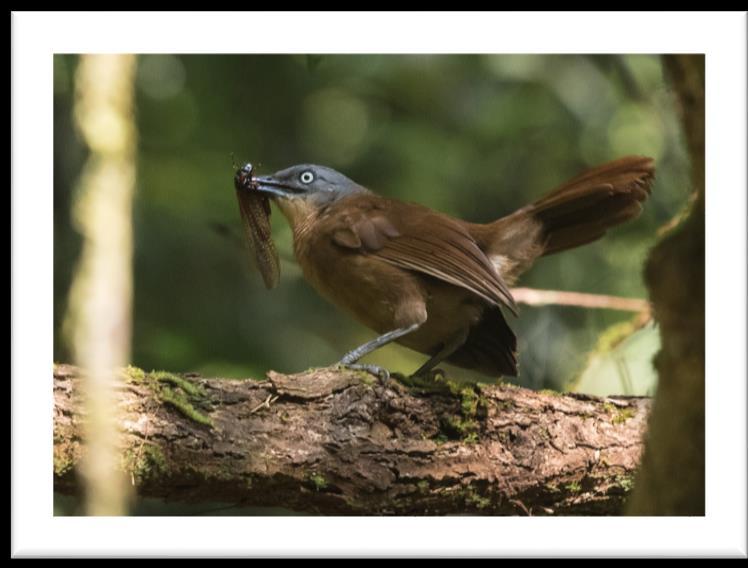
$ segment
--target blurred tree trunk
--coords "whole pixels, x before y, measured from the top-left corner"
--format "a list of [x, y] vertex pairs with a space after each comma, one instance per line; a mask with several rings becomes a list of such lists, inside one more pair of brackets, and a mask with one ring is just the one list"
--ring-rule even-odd
[[119, 379], [116, 369], [126, 364], [130, 359], [132, 287], [132, 202], [135, 184], [136, 129], [134, 119], [134, 87], [136, 60], [135, 55], [81, 55], [75, 78], [76, 97], [74, 111], [76, 125], [90, 154], [81, 173], [72, 213], [74, 222], [83, 239], [82, 248], [71, 287], [65, 325], [66, 338], [71, 344], [76, 361], [85, 371], [85, 401], [88, 418], [83, 434], [87, 445], [86, 460], [80, 469], [86, 480], [87, 512], [93, 515], [121, 515], [127, 511], [129, 487], [121, 473], [119, 447], [119, 418], [116, 413], [116, 395]]
[[704, 515], [705, 465], [704, 443], [705, 359], [705, 254], [704, 184], [705, 164], [704, 102], [704, 55], [665, 55], [664, 66], [680, 108], [682, 125], [690, 156], [694, 199], [689, 216], [669, 232], [652, 251], [646, 265], [645, 276], [656, 318], [660, 324], [662, 347], [655, 360], [659, 377], [658, 390], [651, 415], [646, 449], [627, 512], [631, 515]]

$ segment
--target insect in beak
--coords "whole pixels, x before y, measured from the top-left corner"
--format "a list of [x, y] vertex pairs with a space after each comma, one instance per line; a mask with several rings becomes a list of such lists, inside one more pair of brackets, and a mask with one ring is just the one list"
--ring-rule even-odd
[[234, 183], [250, 255], [251, 264], [259, 270], [267, 289], [271, 289], [278, 285], [280, 274], [280, 266], [278, 253], [272, 240], [270, 220], [271, 209], [267, 193], [260, 190], [258, 179], [253, 176], [254, 168], [250, 162], [235, 171]]

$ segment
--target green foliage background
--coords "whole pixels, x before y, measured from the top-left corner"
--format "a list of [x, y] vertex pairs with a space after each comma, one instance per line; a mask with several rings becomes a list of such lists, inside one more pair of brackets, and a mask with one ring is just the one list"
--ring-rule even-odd
[[[277, 211], [273, 216], [274, 237], [283, 257], [281, 286], [266, 292], [258, 275], [251, 273], [238, 240], [241, 225], [233, 187], [232, 151], [240, 162], [252, 161], [265, 174], [303, 161], [329, 165], [381, 194], [417, 202], [472, 221], [489, 221], [515, 210], [589, 166], [628, 154], [645, 154], [658, 160], [657, 181], [642, 218], [585, 247], [542, 260], [519, 284], [532, 287], [646, 297], [640, 270], [658, 229], [685, 204], [689, 192], [685, 154], [671, 96], [664, 81], [658, 55], [595, 56], [591, 55], [147, 55], [139, 58], [136, 122], [139, 130], [138, 180], [135, 208], [135, 296], [133, 365], [232, 377], [261, 377], [267, 369], [291, 372], [334, 362], [346, 351], [374, 336], [327, 303], [306, 284], [292, 259], [290, 231]], [[534, 388], [559, 388], [580, 375], [601, 332], [631, 314], [563, 307], [523, 308], [519, 320], [509, 320], [519, 336], [521, 383]], [[70, 222], [70, 204], [84, 154], [71, 120], [77, 56], [54, 57], [55, 114], [55, 283], [55, 361], [71, 359], [60, 330], [80, 241]], [[578, 387], [591, 392], [642, 393], [652, 389], [651, 356], [657, 348], [657, 333], [650, 327], [617, 349], [614, 363], [597, 363], [594, 382], [584, 377]], [[404, 372], [414, 370], [425, 358], [395, 345], [370, 356], [370, 360]], [[637, 380], [635, 386], [621, 375], [621, 360]]]

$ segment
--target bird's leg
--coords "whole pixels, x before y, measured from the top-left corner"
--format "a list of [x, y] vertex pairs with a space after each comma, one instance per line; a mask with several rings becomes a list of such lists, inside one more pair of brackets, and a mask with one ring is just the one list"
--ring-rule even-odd
[[409, 326], [401, 328], [385, 333], [374, 339], [350, 351], [344, 355], [340, 361], [341, 365], [349, 365], [355, 363], [361, 358], [379, 348], [384, 346], [417, 329], [422, 324], [416, 323]]
[[343, 356], [339, 364], [348, 368], [363, 370], [371, 373], [377, 375], [380, 379], [385, 380], [389, 378], [389, 372], [380, 366], [368, 364], [357, 364], [357, 361], [366, 355], [414, 331], [420, 327], [421, 323], [416, 323], [409, 326], [404, 327], [385, 333], [374, 339], [350, 351]]
[[414, 372], [412, 376], [420, 376], [425, 375], [434, 369], [440, 363], [449, 357], [463, 345], [467, 339], [470, 329], [466, 327], [458, 332], [443, 345], [440, 350], [429, 359], [420, 367]]

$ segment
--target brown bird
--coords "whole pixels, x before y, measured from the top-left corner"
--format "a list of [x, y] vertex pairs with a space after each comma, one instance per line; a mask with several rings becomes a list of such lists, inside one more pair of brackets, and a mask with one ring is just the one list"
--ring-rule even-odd
[[[346, 354], [339, 363], [387, 376], [386, 371], [376, 366], [356, 364], [363, 356], [393, 341], [431, 357], [415, 373], [426, 373], [443, 361], [490, 375], [517, 376], [517, 341], [504, 315], [507, 310], [517, 317], [517, 307], [508, 287], [540, 257], [583, 245], [602, 237], [608, 229], [638, 216], [648, 195], [654, 175], [654, 161], [648, 157], [629, 156], [589, 170], [568, 181], [535, 202], [489, 224], [476, 224], [457, 219], [416, 204], [379, 196], [331, 168], [314, 165], [297, 165], [268, 176], [252, 178], [251, 188], [272, 197], [290, 223], [293, 233], [295, 255], [306, 279], [323, 296], [381, 335]], [[236, 173], [243, 176], [252, 171], [249, 165]]]

